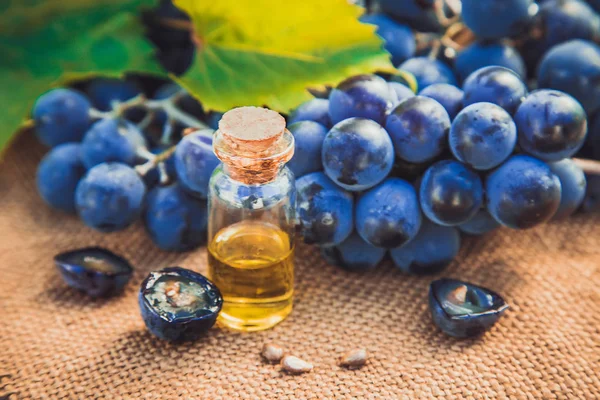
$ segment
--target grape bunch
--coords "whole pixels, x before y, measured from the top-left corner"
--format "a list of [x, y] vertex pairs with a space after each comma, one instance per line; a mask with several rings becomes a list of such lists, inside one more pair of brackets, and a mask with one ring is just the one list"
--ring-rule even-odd
[[[163, 82], [150, 97], [140, 88], [158, 86], [132, 80], [104, 79], [99, 78], [81, 86], [82, 91], [71, 88], [54, 89], [40, 96], [34, 105], [32, 113], [38, 138], [51, 149], [39, 164], [37, 175], [37, 186], [42, 199], [51, 206], [68, 213], [76, 213], [86, 225], [103, 232], [112, 232], [126, 228], [141, 218], [148, 234], [159, 248], [170, 251], [187, 251], [206, 243], [208, 181], [218, 161], [212, 150], [212, 135], [221, 113], [205, 113], [200, 103], [176, 85]], [[183, 130], [192, 127], [193, 133], [184, 136]]]
[[[591, 5], [579, 0], [479, 0], [447, 1], [382, 0], [369, 3], [361, 22], [375, 25], [399, 74], [353, 75], [331, 89], [327, 97], [307, 101], [292, 112], [289, 128], [296, 138], [297, 154], [289, 165], [297, 177], [299, 227], [307, 243], [318, 245], [325, 260], [353, 272], [374, 268], [388, 253], [393, 263], [403, 272], [417, 274], [435, 273], [446, 267], [458, 254], [462, 235], [482, 235], [502, 227], [526, 230], [551, 220], [565, 218], [577, 211], [600, 210], [599, 178], [585, 174], [574, 155], [600, 159], [600, 85], [600, 47], [594, 42], [600, 39], [600, 18]], [[462, 39], [471, 38], [465, 43], [455, 42], [452, 31], [459, 25]], [[415, 77], [417, 90], [406, 76], [407, 71]]]

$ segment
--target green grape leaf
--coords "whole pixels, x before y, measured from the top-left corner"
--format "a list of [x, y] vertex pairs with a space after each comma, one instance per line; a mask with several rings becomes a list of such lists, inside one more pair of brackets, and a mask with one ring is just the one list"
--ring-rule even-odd
[[205, 108], [221, 111], [244, 105], [266, 106], [284, 113], [311, 97], [307, 87], [321, 88], [327, 85], [334, 85], [351, 75], [372, 72], [376, 70], [396, 72], [389, 60], [389, 54], [383, 50], [381, 40], [375, 33], [375, 26], [359, 23], [358, 18], [362, 12], [359, 6], [352, 5], [346, 0], [314, 0], [292, 1], [270, 0], [222, 0], [216, 1], [174, 0], [175, 4], [191, 17], [194, 41], [197, 49], [193, 63], [187, 72], [176, 79], [180, 85], [201, 100]]
[[137, 11], [141, 6], [152, 5], [155, 0], [104, 0], [100, 3], [77, 0], [5, 0], [0, 7], [0, 55], [0, 85], [2, 89], [0, 93], [0, 120], [2, 127], [0, 134], [0, 150], [7, 143], [11, 136], [26, 119], [36, 98], [51, 87], [75, 80], [97, 75], [118, 76], [130, 71], [150, 74], [165, 75], [153, 54], [154, 50], [150, 42], [145, 39]]

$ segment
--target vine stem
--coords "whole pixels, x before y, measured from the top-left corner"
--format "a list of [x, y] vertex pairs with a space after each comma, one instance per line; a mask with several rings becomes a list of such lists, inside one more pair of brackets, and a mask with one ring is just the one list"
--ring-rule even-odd
[[142, 176], [146, 175], [149, 171], [158, 166], [159, 170], [161, 183], [169, 179], [162, 176], [166, 173], [166, 167], [164, 167], [164, 162], [174, 154], [177, 145], [174, 145], [159, 154], [152, 154], [146, 150], [138, 151], [138, 155], [148, 160], [146, 163], [139, 165], [135, 167], [136, 172]]
[[600, 161], [592, 160], [589, 159], [573, 158], [573, 162], [583, 170], [586, 174], [595, 175], [600, 175]]

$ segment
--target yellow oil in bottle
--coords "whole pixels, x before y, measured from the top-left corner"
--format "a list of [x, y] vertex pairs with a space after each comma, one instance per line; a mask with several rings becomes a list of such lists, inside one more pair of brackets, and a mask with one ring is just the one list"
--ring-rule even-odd
[[237, 223], [221, 229], [213, 238], [208, 247], [209, 272], [211, 279], [220, 290], [224, 299], [223, 307], [219, 316], [220, 322], [229, 327], [245, 331], [255, 331], [269, 328], [281, 321], [292, 311], [294, 248], [287, 233], [272, 224], [251, 220]]

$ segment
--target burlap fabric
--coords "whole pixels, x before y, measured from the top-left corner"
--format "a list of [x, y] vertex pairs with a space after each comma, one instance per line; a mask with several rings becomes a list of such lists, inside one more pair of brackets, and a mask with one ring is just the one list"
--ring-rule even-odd
[[[430, 277], [403, 276], [388, 263], [367, 274], [351, 274], [325, 264], [314, 247], [301, 246], [297, 254], [297, 292], [293, 315], [274, 330], [258, 333], [238, 333], [215, 327], [202, 341], [175, 346], [152, 337], [145, 329], [137, 308], [138, 285], [149, 271], [175, 265], [206, 271], [205, 249], [186, 254], [170, 254], [156, 250], [139, 225], [119, 233], [103, 235], [86, 228], [78, 219], [48, 209], [36, 195], [34, 176], [36, 165], [44, 151], [28, 134], [14, 142], [0, 168], [0, 309], [3, 317], [0, 323], [0, 398], [19, 399], [489, 399], [600, 399], [600, 216], [581, 215], [525, 232], [505, 230], [465, 242], [457, 261], [440, 276], [456, 277], [491, 287], [505, 296], [512, 308], [488, 334], [476, 340], [456, 340], [445, 336], [431, 322], [426, 299]], [[102, 245], [129, 258], [137, 269], [124, 294], [114, 299], [93, 301], [65, 286], [53, 266], [52, 257], [59, 251], [92, 245]], [[315, 365], [313, 372], [300, 376], [289, 376], [262, 361], [259, 352], [264, 342], [274, 342]], [[338, 355], [355, 347], [366, 347], [371, 356], [366, 367], [355, 372], [337, 367]]]

